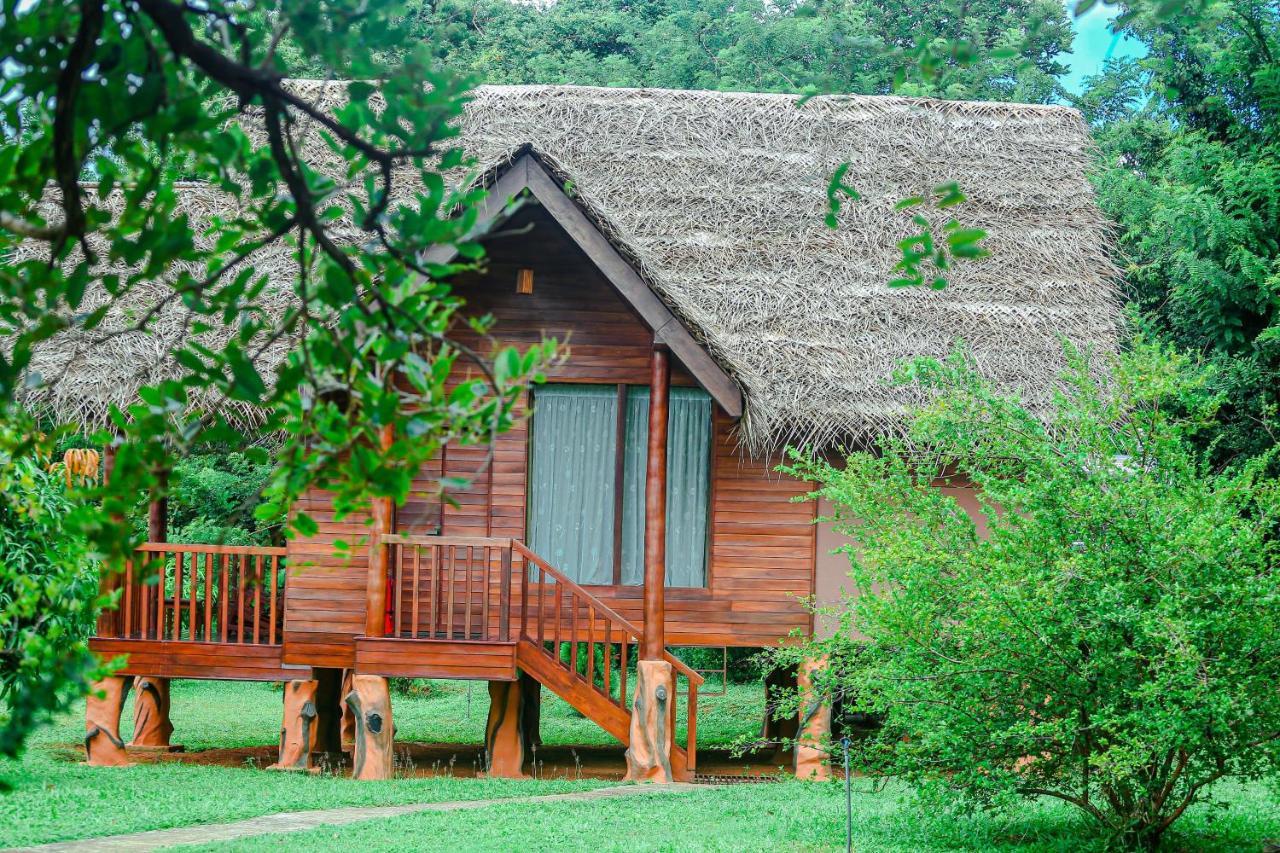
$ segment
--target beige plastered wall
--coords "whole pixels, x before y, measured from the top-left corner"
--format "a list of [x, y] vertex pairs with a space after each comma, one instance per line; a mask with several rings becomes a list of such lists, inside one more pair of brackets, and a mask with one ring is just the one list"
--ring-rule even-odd
[[[837, 605], [844, 599], [846, 592], [856, 597], [862, 592], [854, 588], [849, 576], [849, 555], [843, 552], [833, 554], [832, 551], [850, 542], [849, 538], [835, 532], [830, 522], [818, 524], [816, 539], [815, 600], [819, 608]], [[987, 536], [987, 520], [981, 511], [974, 487], [963, 476], [953, 476], [934, 484], [945, 493], [953, 497], [975, 522], [980, 536]], [[838, 627], [834, 618], [818, 612], [814, 621], [815, 634], [820, 637], [830, 637]], [[824, 498], [819, 500], [818, 517], [830, 517], [832, 510], [831, 502]]]

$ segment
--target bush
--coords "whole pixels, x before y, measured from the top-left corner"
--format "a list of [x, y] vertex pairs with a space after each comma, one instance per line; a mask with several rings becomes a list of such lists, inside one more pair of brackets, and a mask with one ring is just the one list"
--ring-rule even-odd
[[[1280, 769], [1280, 585], [1274, 537], [1280, 509], [1278, 483], [1263, 474], [1269, 455], [1228, 471], [1211, 471], [1192, 447], [1191, 435], [1212, 416], [1215, 402], [1202, 393], [1207, 377], [1170, 352], [1139, 342], [1103, 388], [1076, 352], [1052, 408], [1038, 417], [1017, 400], [995, 396], [962, 357], [919, 363], [904, 374], [935, 397], [915, 415], [905, 440], [884, 442], [879, 453], [852, 453], [843, 468], [798, 456], [787, 471], [818, 483], [818, 493], [834, 501], [836, 528], [857, 539], [848, 549], [855, 587], [880, 593], [847, 600], [841, 608], [844, 629], [835, 639], [798, 649], [793, 655], [830, 653], [835, 663], [820, 687], [882, 716], [883, 726], [853, 744], [854, 765], [861, 771], [896, 775], [977, 806], [1000, 806], [1024, 797], [1048, 796], [1071, 803], [1124, 846], [1152, 848], [1191, 804], [1211, 798], [1214, 783], [1226, 778], [1256, 779]], [[981, 539], [973, 520], [936, 486], [938, 476], [965, 471], [979, 488], [990, 536]]]
[[66, 492], [60, 469], [48, 470], [47, 460], [0, 454], [0, 697], [9, 713], [0, 726], [0, 754], [13, 757], [20, 751], [28, 733], [83, 694], [91, 682], [105, 673], [87, 645], [100, 606], [97, 563], [91, 559], [84, 540], [68, 531], [65, 521], [77, 508]]

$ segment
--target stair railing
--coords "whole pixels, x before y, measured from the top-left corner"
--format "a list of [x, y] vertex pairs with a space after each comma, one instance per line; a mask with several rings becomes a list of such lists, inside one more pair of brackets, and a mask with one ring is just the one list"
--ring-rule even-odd
[[[629, 646], [634, 642], [638, 648], [643, 634], [637, 627], [548, 563], [517, 540], [513, 540], [512, 551], [526, 563], [519, 570], [519, 635], [539, 648], [561, 666], [623, 710], [631, 711], [627, 688]], [[690, 772], [696, 767], [697, 693], [704, 678], [665, 649], [663, 659], [672, 665], [677, 678], [684, 677], [687, 682], [687, 712], [686, 763]], [[678, 689], [669, 707], [671, 732], [676, 732]], [[620, 644], [618, 676], [612, 679], [613, 643]], [[603, 647], [602, 663], [597, 667], [595, 653], [597, 642]], [[585, 661], [579, 665], [579, 645], [585, 645]], [[560, 653], [564, 642], [569, 644], [567, 656]], [[537, 572], [536, 582], [531, 578], [532, 570]]]

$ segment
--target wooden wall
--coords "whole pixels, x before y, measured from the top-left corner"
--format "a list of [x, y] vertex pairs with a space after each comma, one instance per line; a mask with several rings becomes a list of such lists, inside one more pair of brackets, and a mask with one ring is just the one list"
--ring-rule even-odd
[[[771, 472], [773, 461], [744, 458], [737, 448], [731, 421], [716, 409], [709, 580], [707, 589], [666, 591], [668, 644], [772, 646], [794, 628], [810, 628], [810, 615], [795, 597], [812, 594], [815, 550], [815, 505], [790, 503], [805, 487]], [[467, 301], [467, 314], [491, 313], [497, 319], [493, 334], [500, 344], [533, 344], [547, 335], [568, 343], [569, 357], [548, 372], [549, 381], [647, 385], [652, 335], [587, 259], [548, 216], [537, 209], [523, 212], [505, 227], [507, 232], [530, 231], [493, 241], [487, 274], [460, 280], [455, 288]], [[320, 524], [316, 538], [290, 543], [290, 573], [286, 609], [284, 661], [319, 666], [350, 666], [355, 656], [350, 637], [363, 632], [365, 552], [358, 544], [346, 558], [333, 555], [333, 539], [357, 540], [367, 533], [364, 517], [334, 521], [324, 494], [315, 492], [301, 504]], [[522, 424], [499, 438], [493, 463], [444, 506], [426, 498], [440, 475], [471, 476], [486, 455], [483, 447], [450, 447], [418, 478], [419, 494], [397, 513], [397, 532], [524, 538], [528, 428]], [[638, 625], [641, 621], [641, 588], [592, 588], [605, 602]], [[521, 266], [534, 269], [534, 293], [516, 294], [516, 274]], [[673, 360], [673, 384], [694, 384], [688, 373]], [[458, 336], [488, 351], [489, 345], [468, 332]], [[465, 378], [467, 367], [459, 362], [458, 380]]]

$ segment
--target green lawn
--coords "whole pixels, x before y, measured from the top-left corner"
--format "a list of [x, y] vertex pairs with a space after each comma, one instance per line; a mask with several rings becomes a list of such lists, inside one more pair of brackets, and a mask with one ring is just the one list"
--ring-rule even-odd
[[[360, 783], [339, 776], [272, 773], [249, 767], [144, 764], [125, 769], [84, 767], [78, 745], [84, 725], [79, 710], [40, 733], [21, 762], [0, 762], [0, 776], [15, 787], [0, 797], [0, 847], [239, 819], [276, 812], [330, 807], [521, 796], [587, 789], [608, 783], [561, 778], [522, 782], [439, 777]], [[472, 812], [429, 813], [242, 842], [237, 847], [344, 848], [376, 850], [419, 849], [445, 843], [459, 850], [518, 846], [524, 849], [671, 850], [836, 849], [843, 847], [843, 791], [841, 785], [787, 782], [705, 789], [686, 794], [550, 804], [509, 804]], [[856, 850], [1080, 850], [1082, 828], [1068, 809], [1052, 804], [1029, 805], [1011, 817], [963, 817], [920, 811], [901, 787], [857, 780], [853, 794]], [[192, 750], [268, 746], [277, 737], [281, 699], [278, 690], [263, 684], [176, 682], [172, 701], [177, 740]], [[393, 705], [399, 741], [469, 743], [457, 760], [468, 763], [467, 750], [478, 751], [488, 696], [481, 683], [469, 690], [459, 682], [439, 682], [425, 695], [395, 695]], [[1280, 838], [1280, 801], [1274, 787], [1231, 788], [1232, 807], [1224, 811], [1200, 810], [1190, 814], [1173, 840], [1173, 849], [1259, 850], [1263, 839]], [[703, 747], [726, 743], [757, 730], [761, 695], [759, 686], [739, 686], [724, 697], [708, 697], [700, 702], [700, 741]], [[544, 702], [542, 733], [547, 744], [609, 744], [609, 737], [552, 696]]]

